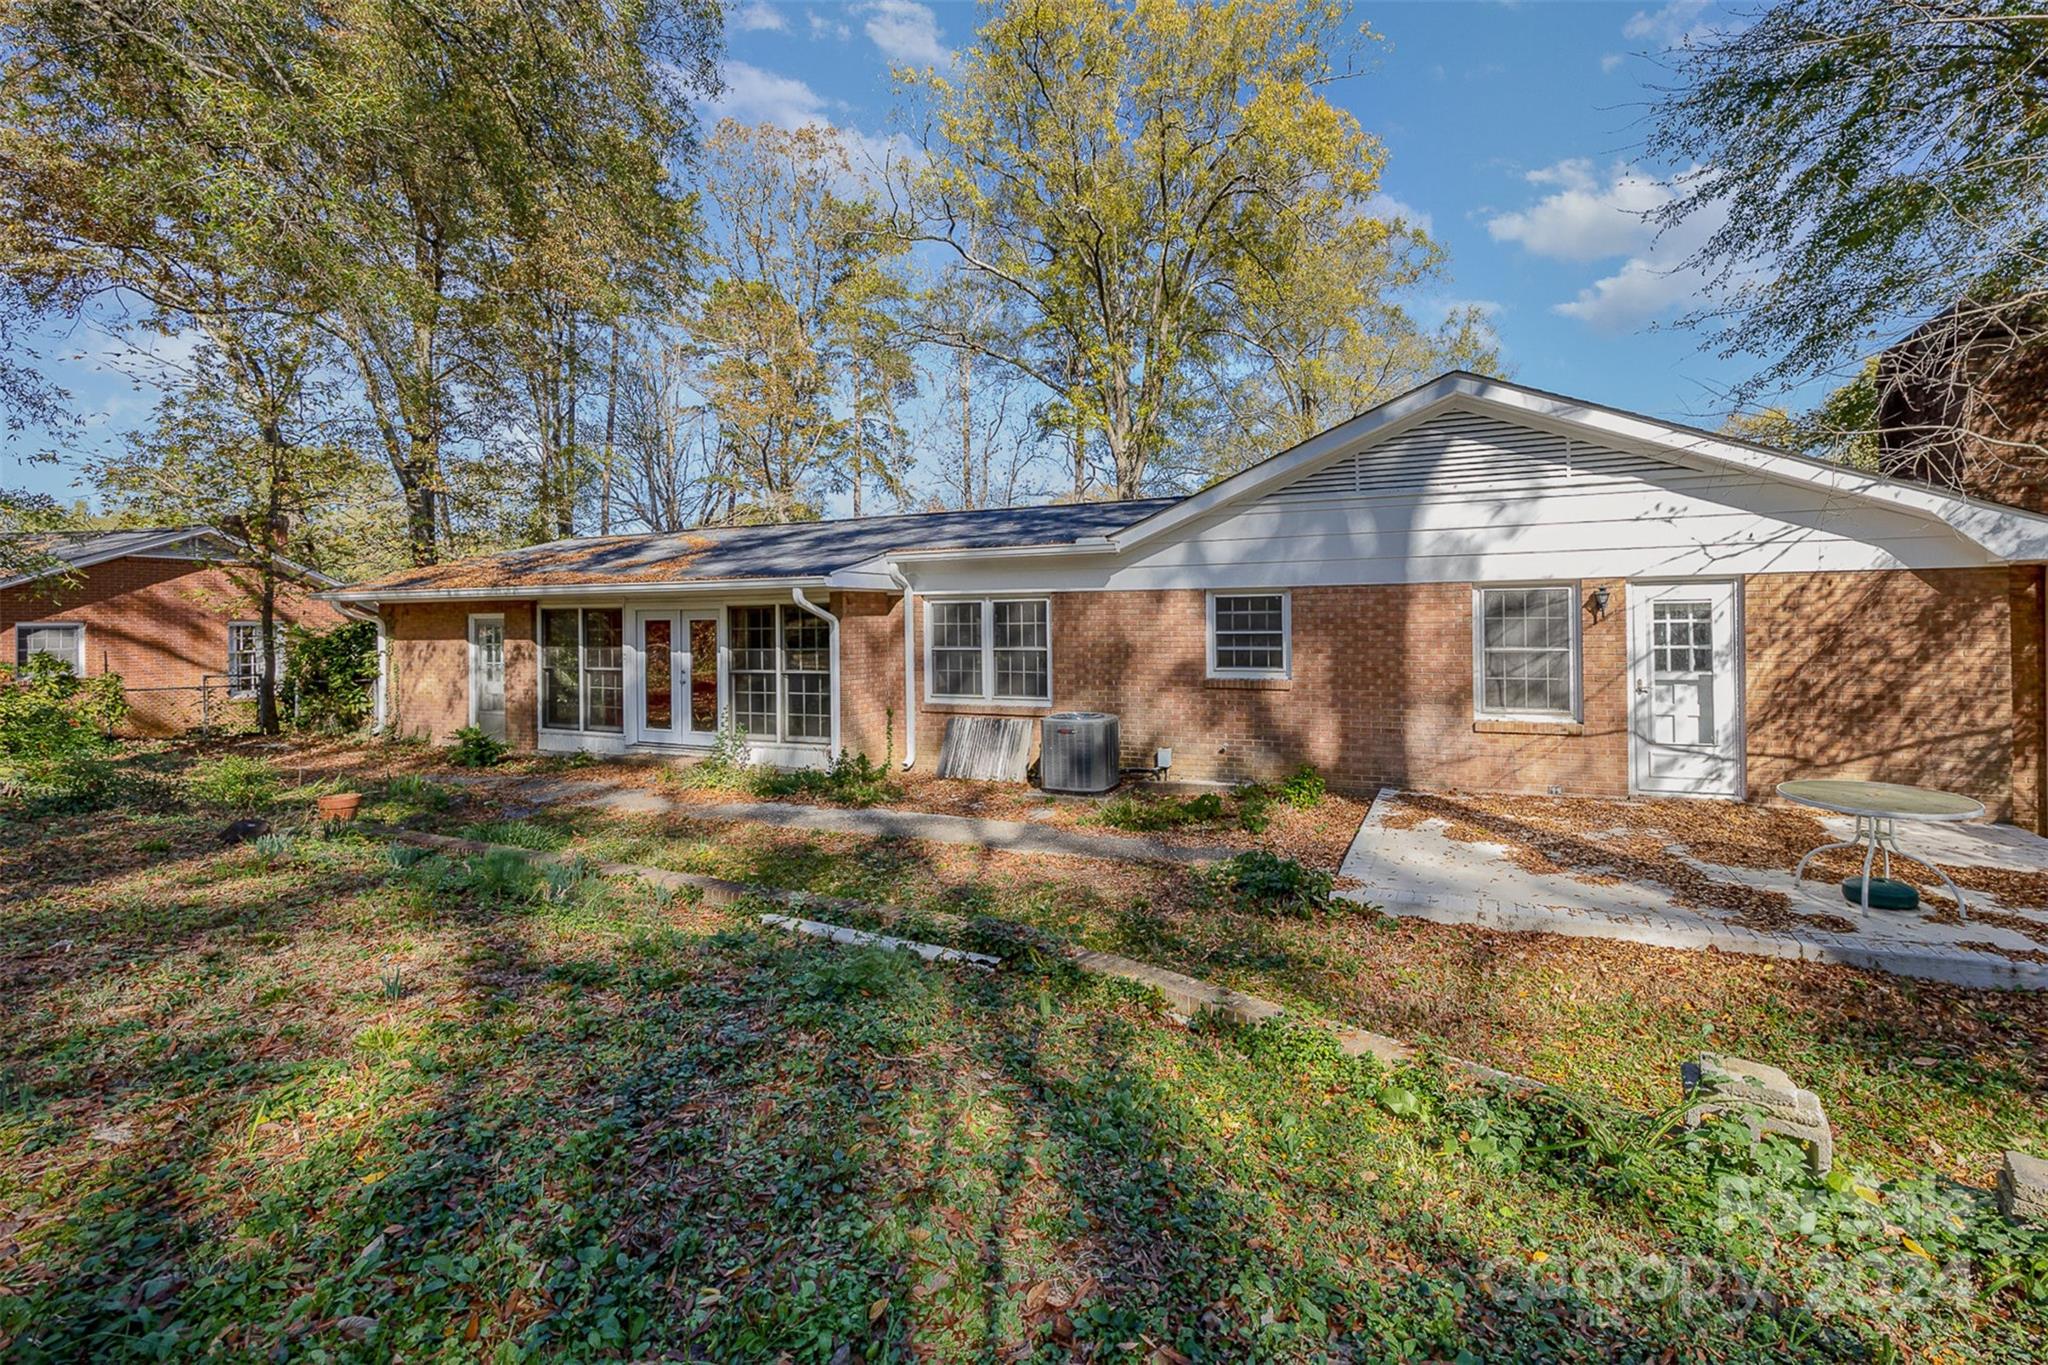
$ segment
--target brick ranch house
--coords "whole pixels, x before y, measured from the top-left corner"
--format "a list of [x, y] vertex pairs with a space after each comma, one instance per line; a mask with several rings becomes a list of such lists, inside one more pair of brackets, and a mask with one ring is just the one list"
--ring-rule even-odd
[[[0, 579], [0, 659], [19, 667], [36, 654], [54, 654], [81, 676], [120, 674], [131, 709], [125, 729], [144, 735], [174, 734], [252, 710], [260, 670], [260, 582], [233, 538], [210, 526], [189, 527], [39, 535], [17, 541], [36, 556], [31, 571]], [[280, 591], [276, 619], [325, 630], [348, 619], [334, 605], [313, 599], [312, 591], [337, 585], [311, 570], [294, 569], [299, 582]]]
[[382, 714], [398, 732], [441, 740], [474, 721], [525, 749], [701, 753], [723, 723], [745, 727], [757, 761], [817, 765], [840, 748], [930, 769], [948, 717], [1097, 709], [1119, 714], [1126, 762], [1146, 766], [1167, 747], [1178, 779], [1264, 778], [1309, 761], [1339, 786], [1755, 798], [1792, 775], [1860, 776], [1928, 784], [1978, 796], [1997, 818], [2042, 826], [2044, 577], [2048, 518], [1472, 374], [1449, 373], [1191, 497], [571, 540], [391, 576], [324, 595], [378, 610], [385, 638]]

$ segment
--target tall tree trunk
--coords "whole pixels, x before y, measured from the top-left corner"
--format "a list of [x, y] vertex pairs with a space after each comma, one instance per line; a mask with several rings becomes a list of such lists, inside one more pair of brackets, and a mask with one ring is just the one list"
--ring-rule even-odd
[[[958, 352], [959, 361], [958, 388], [961, 449], [962, 504], [965, 509], [975, 509], [981, 505], [981, 499], [977, 498], [972, 433], [972, 356], [963, 346]], [[981, 491], [985, 497], [985, 486]]]
[[611, 511], [616, 422], [616, 407], [619, 365], [620, 326], [615, 322], [611, 329], [607, 379], [600, 499], [600, 535], [610, 536], [612, 529]]

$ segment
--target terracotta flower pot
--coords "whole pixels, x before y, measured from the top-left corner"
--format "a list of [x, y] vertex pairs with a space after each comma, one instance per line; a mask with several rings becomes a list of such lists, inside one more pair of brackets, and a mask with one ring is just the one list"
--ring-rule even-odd
[[363, 798], [360, 792], [344, 792], [317, 797], [316, 809], [321, 819], [331, 821], [349, 821], [355, 818]]

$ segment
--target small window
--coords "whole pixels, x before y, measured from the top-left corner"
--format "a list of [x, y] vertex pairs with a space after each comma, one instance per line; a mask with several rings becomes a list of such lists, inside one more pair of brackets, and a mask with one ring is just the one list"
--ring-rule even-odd
[[[258, 695], [263, 674], [263, 657], [260, 622], [236, 621], [229, 624], [226, 668], [230, 698], [248, 698]], [[282, 680], [285, 638], [283, 622], [274, 622], [273, 647], [277, 662], [277, 676]]]
[[1209, 595], [1209, 674], [1213, 677], [1252, 677], [1283, 678], [1289, 676], [1291, 665], [1291, 605], [1288, 593], [1245, 594], [1216, 594]]
[[24, 623], [16, 625], [17, 665], [25, 667], [33, 656], [44, 655], [61, 660], [77, 677], [84, 675], [84, 626], [76, 623]]
[[1568, 586], [1485, 588], [1478, 593], [1476, 636], [1478, 712], [1489, 715], [1573, 718], [1576, 714], [1578, 632], [1575, 588]]
[[1708, 601], [1659, 601], [1653, 604], [1653, 670], [1660, 675], [1714, 672], [1712, 603]]
[[542, 722], [547, 728], [615, 732], [623, 729], [624, 690], [623, 677], [623, 613], [621, 608], [560, 608], [541, 611], [542, 679]]
[[927, 601], [927, 693], [932, 700], [1034, 705], [1051, 703], [1050, 603], [1044, 598], [983, 599]]

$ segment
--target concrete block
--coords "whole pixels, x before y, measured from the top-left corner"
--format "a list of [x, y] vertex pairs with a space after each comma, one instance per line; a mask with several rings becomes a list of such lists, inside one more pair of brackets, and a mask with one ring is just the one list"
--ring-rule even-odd
[[1798, 1087], [1783, 1070], [1765, 1063], [1705, 1052], [1696, 1061], [1683, 1064], [1681, 1080], [1686, 1096], [1694, 1101], [1685, 1114], [1687, 1126], [1694, 1126], [1710, 1115], [1732, 1111], [1744, 1120], [1754, 1136], [1770, 1133], [1789, 1137], [1805, 1146], [1809, 1168], [1817, 1175], [1826, 1173], [1832, 1165], [1832, 1131], [1816, 1094]]
[[1998, 1204], [2002, 1212], [2015, 1220], [2048, 1225], [2048, 1161], [2015, 1151], [2006, 1151], [1997, 1185]]

